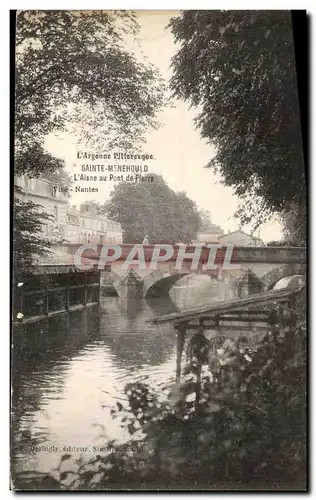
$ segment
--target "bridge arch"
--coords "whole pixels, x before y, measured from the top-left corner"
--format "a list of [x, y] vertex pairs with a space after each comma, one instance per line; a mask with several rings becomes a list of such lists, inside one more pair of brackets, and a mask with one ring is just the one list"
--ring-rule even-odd
[[190, 274], [190, 272], [182, 271], [181, 270], [177, 273], [163, 273], [160, 271], [155, 271], [146, 277], [144, 281], [144, 297], [149, 296], [156, 297], [167, 296], [175, 283], [182, 278]]
[[281, 279], [285, 277], [288, 277], [295, 274], [300, 274], [305, 273], [304, 267], [300, 264], [290, 264], [278, 267], [272, 270], [262, 277], [261, 280], [266, 291], [272, 289], [275, 284]]

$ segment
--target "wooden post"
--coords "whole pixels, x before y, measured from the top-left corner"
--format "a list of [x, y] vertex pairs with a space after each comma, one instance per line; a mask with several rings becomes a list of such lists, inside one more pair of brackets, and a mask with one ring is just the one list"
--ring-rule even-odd
[[88, 327], [88, 309], [86, 306], [83, 310], [84, 329], [84, 332], [87, 333]]
[[[293, 294], [289, 301], [289, 302], [287, 305], [291, 311], [291, 315], [290, 320], [289, 322], [291, 326], [296, 326], [297, 322], [297, 311], [296, 313], [297, 305], [297, 298], [296, 294]], [[293, 321], [294, 325], [291, 325]]]
[[70, 327], [70, 310], [69, 312], [70, 304], [70, 288], [69, 290], [70, 282], [70, 277], [69, 273], [66, 277], [66, 281], [65, 298], [65, 308], [67, 313], [66, 317], [67, 325], [67, 334], [69, 333]]
[[48, 284], [47, 282], [45, 287], [44, 294], [44, 300], [46, 301], [45, 308], [45, 315], [48, 316], [49, 312], [49, 295], [48, 288]]
[[86, 308], [87, 300], [87, 274], [85, 271], [84, 276], [84, 305]]
[[69, 292], [70, 294], [69, 285], [69, 273], [67, 276], [65, 295], [66, 293], [65, 302], [65, 307], [66, 311], [69, 311], [70, 301]]
[[198, 368], [196, 386], [196, 393], [195, 408], [197, 412], [199, 409], [200, 402], [201, 396], [201, 372], [202, 366], [199, 366]]
[[42, 296], [43, 298], [43, 314], [47, 317], [48, 317], [49, 311], [49, 291], [48, 293], [49, 285], [49, 279], [46, 273], [42, 278], [42, 279], [44, 283], [44, 287]]
[[176, 369], [176, 382], [180, 382], [181, 374], [181, 360], [184, 346], [186, 330], [186, 327], [187, 326], [184, 325], [176, 327], [177, 333], [177, 348]]
[[98, 277], [98, 282], [97, 293], [98, 291], [97, 296], [97, 302], [100, 303], [100, 298], [101, 286], [100, 282], [101, 278], [101, 273], [99, 270]]
[[20, 311], [17, 311], [23, 313], [24, 315], [24, 310], [23, 312], [24, 306], [24, 297], [23, 288], [20, 292]]

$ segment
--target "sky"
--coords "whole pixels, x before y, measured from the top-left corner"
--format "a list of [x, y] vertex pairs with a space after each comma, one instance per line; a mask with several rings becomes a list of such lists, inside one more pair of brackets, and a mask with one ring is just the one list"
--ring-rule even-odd
[[[214, 148], [201, 138], [199, 131], [195, 129], [194, 118], [198, 111], [189, 108], [189, 104], [179, 100], [174, 100], [173, 107], [168, 106], [158, 113], [158, 119], [162, 125], [158, 130], [149, 130], [146, 137], [146, 144], [144, 149], [155, 158], [148, 163], [150, 171], [161, 175], [172, 189], [176, 191], [185, 191], [188, 197], [195, 201], [200, 209], [205, 209], [210, 211], [213, 223], [220, 225], [226, 233], [240, 228], [239, 221], [233, 218], [239, 202], [232, 189], [222, 184], [220, 175], [204, 167], [214, 155]], [[170, 66], [172, 56], [176, 53], [178, 47], [174, 42], [172, 34], [165, 28], [172, 16], [177, 15], [177, 11], [138, 11], [137, 15], [141, 28], [138, 37], [138, 44], [129, 36], [125, 39], [126, 48], [134, 52], [139, 59], [145, 58], [158, 67], [163, 78], [169, 80], [172, 74]], [[77, 160], [77, 151], [83, 150], [75, 136], [65, 132], [57, 135], [51, 134], [46, 141], [46, 148], [52, 154], [65, 160], [66, 168], [71, 174], [80, 172], [80, 166], [83, 160]], [[77, 193], [73, 192], [70, 203], [78, 206], [89, 198], [104, 203], [108, 198], [115, 183], [109, 181], [98, 185], [99, 193]], [[262, 228], [254, 234], [261, 237], [265, 242], [282, 239], [282, 226], [276, 219], [260, 227]], [[242, 229], [250, 233], [251, 227], [247, 226]]]

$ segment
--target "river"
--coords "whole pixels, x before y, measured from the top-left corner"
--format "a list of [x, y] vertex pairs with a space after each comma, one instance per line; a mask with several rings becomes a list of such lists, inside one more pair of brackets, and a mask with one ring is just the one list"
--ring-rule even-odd
[[72, 314], [71, 321], [59, 320], [45, 332], [39, 324], [33, 324], [29, 330], [27, 356], [15, 358], [12, 378], [13, 388], [12, 455], [14, 471], [50, 471], [58, 465], [61, 456], [72, 447], [85, 447], [88, 454], [94, 454], [93, 446], [102, 446], [110, 439], [124, 440], [125, 436], [116, 420], [111, 417], [110, 411], [118, 401], [124, 400], [124, 388], [126, 384], [135, 381], [147, 381], [150, 385], [158, 388], [175, 378], [175, 332], [170, 324], [154, 325], [149, 320], [155, 316], [218, 300], [216, 289], [207, 276], [181, 279], [171, 291], [171, 298], [164, 299], [128, 301], [115, 297], [108, 297], [102, 300], [101, 306]]

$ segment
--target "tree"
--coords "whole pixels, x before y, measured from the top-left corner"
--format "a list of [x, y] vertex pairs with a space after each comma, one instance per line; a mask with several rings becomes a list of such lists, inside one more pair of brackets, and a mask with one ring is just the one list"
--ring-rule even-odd
[[219, 234], [223, 234], [223, 231], [221, 227], [212, 223], [211, 216], [211, 214], [209, 210], [203, 210], [203, 209], [199, 212], [202, 223], [200, 229], [199, 229], [201, 232]]
[[158, 76], [157, 71], [149, 64], [145, 65], [124, 49], [122, 41], [122, 33], [133, 33], [138, 29], [133, 15], [127, 12], [83, 11], [58, 11], [22, 11], [18, 13], [16, 35], [16, 53], [15, 148], [16, 174], [25, 173], [35, 176], [43, 172], [44, 165], [35, 161], [27, 162], [32, 152], [37, 155], [43, 144], [44, 139], [49, 133], [64, 130], [71, 122], [75, 124], [76, 130], [82, 130], [86, 139], [92, 136], [100, 138], [100, 144], [117, 147], [121, 145], [130, 146], [136, 136], [140, 142], [147, 126], [155, 126], [155, 113], [162, 104], [164, 87]]
[[187, 243], [196, 238], [197, 232], [201, 222], [195, 203], [182, 192], [176, 194], [159, 175], [143, 176], [148, 179], [153, 178], [153, 182], [143, 181], [133, 183], [123, 182], [117, 185], [111, 193], [109, 201], [105, 204], [104, 209], [108, 217], [118, 222], [122, 225], [125, 243], [141, 243], [147, 233], [150, 243], [176, 243], [180, 242]]
[[23, 156], [23, 163], [20, 156], [17, 157], [15, 163], [15, 175], [23, 175], [30, 176], [31, 172], [36, 172], [35, 177], [42, 176], [42, 178], [58, 184], [58, 187], [68, 194], [69, 188], [72, 184], [72, 179], [69, 174], [65, 170], [65, 163], [62, 159], [58, 158], [47, 152], [39, 144], [34, 144]]
[[103, 208], [102, 204], [94, 200], [88, 200], [83, 203], [83, 204], [87, 210], [97, 212], [95, 213], [99, 214], [103, 212]]
[[[13, 250], [13, 255], [14, 275], [20, 276], [31, 272], [33, 268], [34, 258], [45, 255], [49, 252], [49, 243], [47, 239], [43, 237], [43, 226], [52, 218], [43, 211], [43, 207], [39, 204], [23, 200], [19, 198], [19, 188], [15, 188], [18, 190], [14, 194]], [[34, 163], [38, 171], [43, 170], [42, 178], [56, 183], [58, 189], [62, 190], [65, 196], [70, 196], [69, 189], [72, 183], [72, 180], [65, 170], [64, 161], [46, 152], [40, 147], [34, 147], [28, 153], [25, 158], [29, 163], [27, 163], [31, 169]], [[24, 170], [21, 165], [20, 172]]]
[[299, 206], [293, 203], [288, 205], [287, 210], [283, 211], [282, 215], [284, 230], [283, 230], [286, 241], [291, 241], [294, 246], [302, 246], [306, 245], [306, 231], [307, 227], [306, 214], [306, 206]]
[[[91, 139], [92, 134], [100, 138], [101, 144], [129, 147], [136, 136], [140, 142], [146, 127], [156, 125], [155, 114], [163, 102], [164, 86], [159, 79], [157, 72], [150, 64], [145, 65], [124, 49], [122, 39], [124, 33], [136, 33], [137, 25], [133, 15], [127, 12], [83, 11], [60, 11], [22, 11], [18, 13], [16, 33], [15, 116], [15, 174], [36, 177], [40, 175], [59, 184], [66, 192], [71, 180], [64, 170], [63, 162], [45, 151], [43, 146], [45, 137], [51, 133], [65, 130], [73, 123], [74, 128], [83, 130], [85, 139]], [[30, 253], [39, 254], [46, 246], [41, 247], [39, 239], [35, 236], [36, 245], [21, 245], [15, 256], [16, 267], [22, 269], [29, 260]], [[16, 230], [26, 224], [21, 201], [16, 201]], [[40, 212], [33, 210], [30, 219], [29, 234], [43, 223]], [[25, 204], [25, 213], [30, 213], [30, 206]]]
[[278, 247], [281, 246], [294, 246], [289, 244], [287, 241], [283, 240], [272, 240], [268, 242], [267, 242], [266, 246]]
[[34, 265], [34, 255], [39, 256], [46, 255], [50, 245], [49, 241], [44, 238], [42, 232], [43, 224], [51, 220], [51, 216], [44, 213], [41, 206], [30, 201], [25, 202], [17, 197], [15, 199], [13, 213], [13, 280], [15, 284], [24, 274], [32, 273]]
[[[47, 161], [46, 165], [43, 169], [42, 178], [46, 180], [50, 181], [56, 184], [61, 191], [62, 189], [64, 193], [69, 195], [69, 187], [73, 184], [73, 180], [70, 175], [66, 172], [65, 167], [65, 163], [64, 161], [49, 154], [49, 153], [44, 152], [41, 159], [47, 158]], [[41, 161], [40, 156], [38, 161]], [[50, 165], [49, 167], [48, 162]]]
[[[20, 188], [15, 187], [13, 213], [14, 211], [13, 224], [13, 272], [14, 282], [19, 279], [22, 279], [23, 275], [31, 273], [34, 268], [34, 260], [39, 257], [46, 255], [50, 252], [50, 241], [43, 236], [44, 225], [53, 218], [45, 213], [42, 206], [31, 201], [25, 201], [19, 197]], [[42, 178], [56, 183], [59, 189], [63, 191], [64, 195], [70, 197], [69, 188], [72, 184], [72, 180], [65, 170], [63, 160], [57, 158], [46, 152], [40, 147], [35, 147], [27, 154], [29, 162], [36, 162], [36, 168], [43, 171]], [[22, 165], [20, 171], [23, 170]]]
[[[277, 307], [271, 311], [271, 324], [266, 334], [254, 341], [244, 334], [233, 340], [216, 338], [210, 341], [198, 342], [200, 349], [194, 349], [193, 357], [189, 356], [182, 384], [173, 388], [165, 400], [146, 384], [137, 383], [126, 386], [127, 408], [119, 403], [113, 413], [117, 416], [122, 415], [122, 427], [131, 433], [131, 441], [121, 447], [111, 446], [114, 452], [105, 459], [100, 458], [98, 471], [104, 466], [104, 473], [97, 487], [111, 487], [121, 483], [145, 488], [181, 485], [189, 489], [199, 486], [208, 489], [267, 489], [283, 490], [292, 486], [298, 490], [306, 489], [306, 323], [305, 319], [306, 305], [305, 291], [298, 298], [296, 310], [292, 310], [286, 325], [279, 321], [283, 314]], [[142, 429], [143, 436], [141, 441], [137, 439], [137, 429]], [[294, 315], [303, 320], [295, 324]], [[204, 352], [208, 347], [209, 355]], [[83, 473], [81, 479], [86, 480]]]
[[171, 86], [176, 96], [202, 109], [196, 119], [196, 124], [203, 137], [216, 147], [216, 153], [207, 166], [215, 168], [222, 174], [225, 184], [234, 188], [235, 192], [244, 202], [236, 215], [245, 223], [253, 222], [256, 227], [273, 212], [282, 213], [289, 203], [294, 203], [299, 207], [305, 207], [306, 195], [294, 52], [290, 11], [184, 11], [180, 16], [172, 19], [169, 25], [176, 41], [181, 43], [181, 47], [173, 59], [173, 74]]

